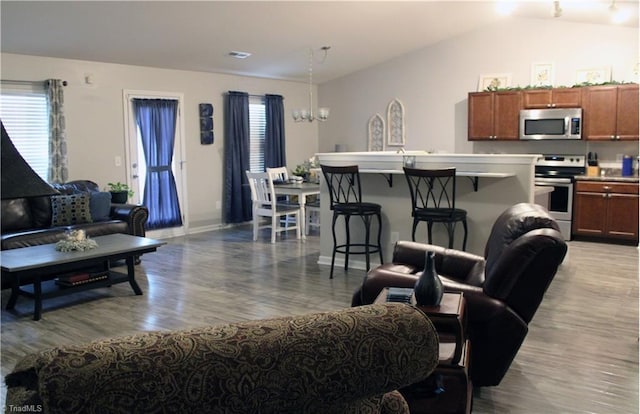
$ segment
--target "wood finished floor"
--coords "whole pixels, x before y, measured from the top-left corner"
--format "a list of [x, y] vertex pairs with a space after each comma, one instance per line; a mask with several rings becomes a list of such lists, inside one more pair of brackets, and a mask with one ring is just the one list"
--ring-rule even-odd
[[[318, 265], [319, 237], [311, 235], [305, 243], [290, 236], [271, 245], [266, 230], [258, 242], [252, 242], [250, 227], [197, 234], [173, 239], [155, 253], [145, 255], [141, 264], [137, 266], [137, 279], [144, 292], [144, 296], [135, 296], [127, 283], [45, 301], [42, 321], [32, 321], [33, 302], [21, 297], [14, 311], [4, 311], [9, 291], [2, 291], [1, 364], [2, 377], [11, 371], [18, 359], [27, 353], [51, 346], [84, 342], [104, 337], [126, 335], [148, 330], [173, 329], [344, 308], [350, 305], [351, 295], [364, 276], [363, 271], [336, 269], [334, 280], [328, 278], [329, 267]], [[475, 389], [473, 413], [638, 413], [638, 251], [637, 247], [572, 241], [569, 245], [569, 253], [531, 324], [529, 334], [508, 373], [499, 386]], [[3, 407], [6, 390], [3, 386], [1, 394]]]

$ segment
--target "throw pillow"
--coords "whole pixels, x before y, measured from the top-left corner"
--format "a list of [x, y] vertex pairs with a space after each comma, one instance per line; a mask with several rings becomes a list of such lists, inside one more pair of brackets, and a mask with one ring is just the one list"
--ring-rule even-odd
[[110, 219], [111, 203], [111, 192], [90, 192], [90, 211], [91, 217], [93, 221], [104, 221]]
[[79, 194], [51, 196], [52, 216], [51, 227], [88, 223], [92, 222], [89, 205], [90, 197], [87, 193]]

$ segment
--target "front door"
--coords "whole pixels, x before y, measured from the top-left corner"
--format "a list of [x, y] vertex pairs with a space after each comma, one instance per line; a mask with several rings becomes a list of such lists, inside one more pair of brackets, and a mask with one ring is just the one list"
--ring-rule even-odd
[[132, 202], [144, 204], [149, 210], [149, 219], [147, 223], [147, 235], [153, 238], [163, 238], [184, 235], [187, 227], [184, 187], [183, 134], [181, 111], [183, 99], [182, 94], [159, 92], [133, 91], [124, 91], [128, 157], [127, 170], [129, 183], [135, 193]]

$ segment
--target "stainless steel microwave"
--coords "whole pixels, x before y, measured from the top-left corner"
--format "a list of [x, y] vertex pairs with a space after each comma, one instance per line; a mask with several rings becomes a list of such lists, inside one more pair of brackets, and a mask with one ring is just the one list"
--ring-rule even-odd
[[555, 108], [553, 109], [526, 109], [520, 111], [519, 130], [520, 131], [519, 138], [522, 140], [580, 140], [582, 137], [582, 108]]

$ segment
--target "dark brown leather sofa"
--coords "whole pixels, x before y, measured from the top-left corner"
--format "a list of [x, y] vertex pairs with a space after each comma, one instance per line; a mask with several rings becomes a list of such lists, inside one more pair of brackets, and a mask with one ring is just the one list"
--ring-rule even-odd
[[[69, 225], [52, 225], [52, 196], [43, 196], [39, 197], [28, 197], [5, 199], [1, 201], [0, 215], [1, 229], [1, 250], [5, 250], [58, 242], [62, 239], [67, 231], [74, 229], [83, 229], [89, 237], [120, 233], [141, 236], [145, 236], [145, 226], [148, 216], [148, 210], [145, 206], [128, 204], [112, 204], [108, 200], [106, 206], [98, 207], [96, 211], [103, 210], [101, 216], [92, 218], [81, 223]], [[51, 185], [62, 195], [87, 194], [92, 202], [105, 195], [95, 182], [87, 180], [79, 180], [61, 184], [55, 184]], [[2, 289], [10, 287], [10, 283], [2, 278]]]
[[511, 207], [501, 214], [494, 224], [485, 248], [484, 257], [469, 253], [416, 242], [400, 241], [395, 245], [392, 261], [370, 271], [361, 286], [353, 295], [352, 305], [356, 306], [373, 303], [382, 288], [390, 286], [401, 287], [412, 287], [424, 266], [426, 250], [436, 252], [436, 269], [441, 277], [446, 291], [463, 292], [467, 303], [467, 331], [471, 344], [471, 359], [470, 376], [474, 386], [491, 386], [498, 385], [507, 371], [528, 332], [528, 326], [566, 253], [567, 246], [555, 221], [543, 207], [533, 204], [522, 203]]

